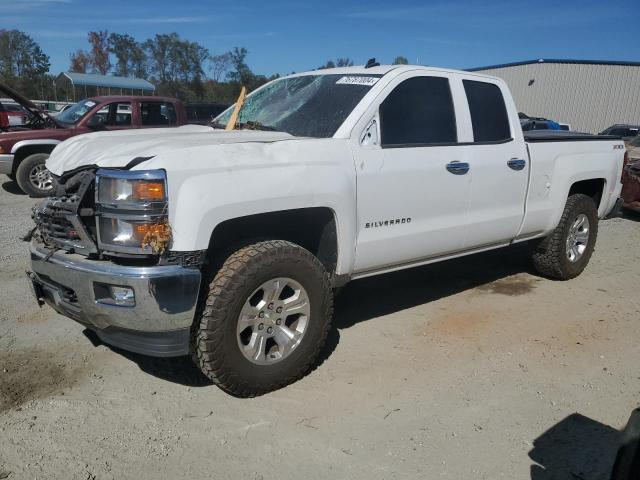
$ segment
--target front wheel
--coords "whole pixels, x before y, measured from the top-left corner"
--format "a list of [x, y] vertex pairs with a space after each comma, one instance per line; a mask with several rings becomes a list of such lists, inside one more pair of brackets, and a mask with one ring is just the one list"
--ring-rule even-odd
[[596, 206], [592, 198], [583, 194], [575, 194], [568, 197], [560, 222], [554, 231], [547, 237], [538, 243], [532, 256], [534, 268], [541, 274], [550, 278], [564, 280], [576, 277], [585, 269], [594, 250], [598, 229], [598, 214]]
[[16, 180], [20, 188], [27, 194], [33, 197], [45, 197], [53, 194], [55, 187], [55, 180], [44, 164], [50, 155], [46, 153], [37, 153], [28, 156], [21, 161], [16, 171]]
[[327, 272], [317, 258], [302, 247], [285, 241], [277, 240], [256, 243], [240, 249], [228, 257], [211, 282], [205, 304], [200, 317], [196, 320], [193, 351], [196, 362], [205, 375], [225, 391], [239, 397], [251, 397], [281, 388], [299, 379], [309, 371], [325, 341], [329, 330], [333, 307], [332, 292]]

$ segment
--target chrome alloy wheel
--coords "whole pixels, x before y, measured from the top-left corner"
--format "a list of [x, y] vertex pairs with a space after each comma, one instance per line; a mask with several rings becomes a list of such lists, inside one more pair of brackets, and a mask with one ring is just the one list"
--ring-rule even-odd
[[34, 166], [29, 173], [29, 180], [34, 187], [40, 190], [44, 191], [49, 190], [53, 188], [53, 179], [50, 172], [47, 169], [44, 163], [42, 163]]
[[290, 278], [281, 277], [272, 279], [264, 283], [253, 292], [245, 302], [238, 319], [237, 328], [237, 339], [239, 348], [245, 357], [254, 364], [265, 365], [276, 363], [290, 355], [301, 342], [307, 329], [310, 315], [310, 304], [308, 294], [301, 284]]
[[569, 230], [566, 242], [566, 255], [570, 262], [577, 262], [583, 255], [587, 247], [589, 239], [589, 232], [590, 226], [588, 218], [585, 214], [579, 214]]

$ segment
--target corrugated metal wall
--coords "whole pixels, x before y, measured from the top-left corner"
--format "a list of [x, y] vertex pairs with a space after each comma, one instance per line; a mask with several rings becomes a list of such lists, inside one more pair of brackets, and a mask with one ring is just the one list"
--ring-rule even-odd
[[[589, 64], [551, 63], [530, 64], [477, 71], [504, 79], [510, 87], [519, 111], [532, 116], [539, 116], [570, 124], [573, 130], [596, 133], [613, 124], [620, 123], [640, 124], [640, 67], [635, 66]], [[531, 80], [535, 81], [529, 86]]]

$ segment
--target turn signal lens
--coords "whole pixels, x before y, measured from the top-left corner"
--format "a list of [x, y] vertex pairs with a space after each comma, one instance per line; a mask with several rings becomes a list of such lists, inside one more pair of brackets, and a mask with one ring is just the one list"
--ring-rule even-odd
[[145, 236], [153, 235], [154, 236], [164, 237], [170, 235], [170, 230], [168, 224], [164, 223], [145, 223], [141, 224], [135, 224], [135, 236], [142, 241]]
[[131, 198], [134, 200], [149, 201], [162, 201], [165, 199], [164, 182], [146, 181], [137, 181], [132, 183], [133, 189]]
[[[138, 208], [132, 205], [139, 202], [156, 204], [166, 202], [167, 198], [166, 176], [164, 172], [159, 170], [139, 171], [99, 170], [97, 174], [97, 191], [96, 202], [113, 205], [129, 204], [134, 209]], [[148, 205], [140, 208], [159, 208], [159, 205]]]

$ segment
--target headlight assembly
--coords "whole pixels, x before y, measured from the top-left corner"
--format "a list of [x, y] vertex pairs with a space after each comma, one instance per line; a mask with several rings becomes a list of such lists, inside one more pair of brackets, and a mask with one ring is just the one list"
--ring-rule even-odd
[[105, 252], [115, 252], [123, 254], [161, 254], [168, 248], [171, 241], [171, 231], [168, 223], [167, 192], [166, 173], [162, 170], [127, 171], [119, 170], [99, 169], [96, 175], [96, 198], [98, 245]]

